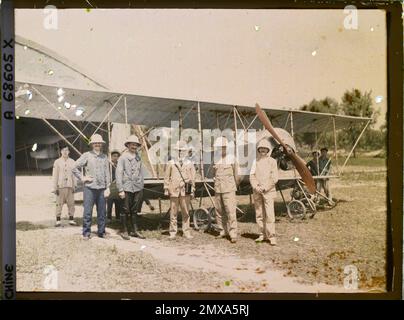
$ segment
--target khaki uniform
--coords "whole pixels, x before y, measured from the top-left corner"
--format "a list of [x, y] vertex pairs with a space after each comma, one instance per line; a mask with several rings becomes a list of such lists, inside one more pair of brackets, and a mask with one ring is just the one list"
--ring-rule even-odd
[[192, 190], [195, 190], [195, 177], [196, 173], [195, 168], [192, 162], [186, 159], [185, 159], [182, 165], [177, 161], [171, 160], [167, 165], [164, 182], [164, 189], [168, 191], [170, 199], [170, 225], [169, 229], [170, 235], [176, 235], [177, 231], [177, 217], [178, 209], [181, 208], [182, 218], [182, 229], [184, 235], [190, 235], [190, 218], [189, 214], [190, 196], [185, 194], [185, 185], [181, 175], [181, 173], [186, 183], [192, 183]]
[[56, 217], [61, 217], [63, 205], [66, 203], [67, 204], [69, 217], [74, 217], [75, 209], [74, 193], [73, 188], [62, 188], [60, 189], [59, 190], [59, 195], [57, 196], [56, 207]]
[[215, 174], [215, 199], [216, 219], [220, 233], [223, 234], [228, 234], [232, 240], [237, 238], [237, 228], [236, 205], [236, 195], [235, 193], [237, 189], [237, 167], [234, 161], [230, 156], [229, 158], [221, 159], [213, 166]]
[[[275, 238], [275, 221], [274, 200], [276, 193], [275, 185], [278, 180], [278, 169], [276, 160], [271, 157], [268, 153], [266, 156], [257, 155], [257, 160], [253, 163], [250, 174], [250, 182], [253, 189], [253, 195], [256, 214], [256, 221], [260, 230], [260, 235], [263, 235], [265, 239]], [[256, 190], [259, 186], [263, 191], [262, 193]]]
[[70, 158], [66, 160], [61, 157], [54, 162], [52, 177], [53, 179], [53, 185], [54, 191], [59, 191], [56, 202], [56, 216], [61, 218], [62, 208], [65, 203], [66, 203], [68, 207], [68, 212], [69, 216], [73, 217], [75, 212], [74, 193], [74, 189], [76, 185], [76, 180], [73, 175], [72, 171], [75, 165], [75, 161]]
[[323, 189], [327, 198], [331, 200], [328, 201], [331, 202], [332, 200], [332, 196], [331, 191], [329, 185], [329, 179], [327, 178], [323, 178], [321, 179], [317, 179], [316, 182], [316, 187], [317, 191], [322, 192]]

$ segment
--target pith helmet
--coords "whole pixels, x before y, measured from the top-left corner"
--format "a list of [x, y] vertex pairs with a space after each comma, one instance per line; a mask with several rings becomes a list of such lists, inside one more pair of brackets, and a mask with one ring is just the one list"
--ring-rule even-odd
[[269, 153], [272, 149], [271, 145], [268, 140], [264, 138], [265, 139], [260, 140], [257, 145], [257, 150], [261, 149], [259, 148], [264, 148], [268, 149], [268, 151]]
[[227, 147], [228, 145], [228, 140], [224, 137], [219, 137], [215, 140], [214, 145], [215, 148], [223, 147]]
[[116, 149], [112, 150], [110, 153], [111, 155], [116, 154], [118, 154], [120, 157], [120, 151]]
[[89, 143], [90, 145], [94, 143], [101, 143], [105, 144], [105, 142], [102, 137], [102, 136], [98, 134], [93, 134], [95, 135], [92, 135]]
[[185, 151], [189, 150], [189, 149], [186, 142], [181, 140], [179, 142], [178, 140], [174, 148], [174, 149], [178, 151]]
[[126, 140], [124, 144], [126, 148], [128, 144], [131, 143], [135, 143], [139, 145], [140, 147], [141, 143], [139, 141], [138, 137], [135, 135], [133, 135], [129, 136]]

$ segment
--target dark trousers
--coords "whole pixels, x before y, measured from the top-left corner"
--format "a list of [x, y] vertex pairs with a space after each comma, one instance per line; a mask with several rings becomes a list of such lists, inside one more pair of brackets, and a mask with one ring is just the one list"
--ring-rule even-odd
[[103, 235], [105, 232], [105, 215], [106, 211], [105, 208], [105, 202], [104, 193], [105, 189], [92, 189], [84, 186], [83, 193], [83, 202], [84, 206], [83, 223], [83, 236], [89, 236], [91, 232], [91, 227], [92, 213], [94, 205], [96, 205], [97, 215], [98, 235]]
[[123, 201], [123, 214], [121, 214], [122, 227], [122, 231], [130, 233], [133, 227], [133, 232], [137, 232], [138, 228], [137, 227], [137, 215], [139, 207], [143, 200], [143, 191], [134, 192], [134, 193], [125, 191], [125, 197]]
[[120, 219], [120, 217], [122, 213], [122, 200], [118, 198], [108, 198], [107, 203], [107, 217], [110, 219], [112, 219], [112, 210], [113, 204], [115, 207], [115, 213], [116, 219]]

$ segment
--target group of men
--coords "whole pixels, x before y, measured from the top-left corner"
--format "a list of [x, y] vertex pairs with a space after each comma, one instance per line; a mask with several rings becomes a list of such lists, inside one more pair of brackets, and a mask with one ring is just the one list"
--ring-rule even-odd
[[[90, 240], [92, 213], [95, 204], [97, 211], [97, 235], [102, 238], [106, 237], [105, 228], [106, 218], [112, 219], [112, 206], [115, 205], [115, 212], [121, 223], [120, 236], [127, 241], [132, 237], [145, 238], [138, 230], [137, 220], [143, 201], [144, 171], [139, 151], [141, 145], [137, 136], [131, 135], [124, 144], [128, 151], [123, 154], [115, 150], [111, 152], [111, 176], [109, 159], [102, 151], [105, 142], [100, 135], [94, 134], [90, 141], [91, 151], [85, 152], [76, 162], [69, 157], [69, 148], [65, 146], [61, 148], [61, 157], [55, 161], [53, 169], [54, 192], [57, 196], [56, 211], [56, 227], [61, 225], [61, 214], [63, 205], [68, 204], [69, 224], [76, 225], [74, 218], [74, 191], [76, 187], [76, 179], [83, 181], [83, 202], [84, 206], [83, 221], [83, 239]], [[166, 167], [164, 181], [164, 195], [170, 198], [170, 212], [169, 239], [175, 239], [178, 232], [177, 223], [178, 210], [181, 211], [183, 236], [188, 239], [192, 239], [189, 210], [191, 202], [195, 195], [195, 186], [196, 172], [194, 164], [189, 157], [189, 149], [185, 141], [178, 141]], [[250, 176], [257, 222], [260, 233], [256, 242], [268, 241], [272, 245], [276, 245], [274, 201], [277, 192], [275, 186], [278, 180], [278, 170], [277, 161], [271, 157], [272, 148], [268, 140], [263, 139], [257, 143], [257, 156], [251, 167]], [[228, 152], [228, 140], [224, 137], [220, 137], [213, 143], [218, 155], [213, 162], [215, 199], [214, 203], [219, 234], [216, 238], [228, 238], [232, 243], [236, 243], [238, 234], [236, 211], [236, 192], [239, 181], [238, 169], [234, 156]], [[312, 160], [306, 164], [313, 176], [327, 175], [332, 163], [327, 157], [328, 148], [322, 148], [321, 153], [314, 150]], [[328, 184], [328, 179], [317, 179], [317, 190], [324, 189], [326, 196], [331, 200], [331, 195]], [[151, 203], [146, 200], [152, 210]], [[81, 169], [85, 169], [83, 175]]]
[[[229, 142], [225, 137], [218, 137], [214, 144], [215, 151], [213, 168], [214, 174], [214, 184], [215, 198], [214, 203], [217, 226], [219, 230], [218, 239], [227, 238], [233, 243], [237, 243], [238, 231], [236, 212], [237, 206], [236, 191], [240, 181], [240, 177], [236, 160], [233, 154], [228, 152]], [[263, 139], [257, 145], [258, 154], [251, 167], [250, 179], [254, 194], [256, 218], [260, 233], [256, 242], [269, 241], [271, 245], [276, 245], [274, 199], [276, 194], [275, 185], [278, 180], [278, 170], [276, 160], [271, 157], [271, 146], [268, 140]], [[193, 163], [185, 158], [188, 150], [184, 141], [177, 142], [178, 158], [172, 158], [166, 170], [164, 185], [165, 195], [170, 196], [170, 238], [174, 239], [177, 232], [177, 216], [178, 206], [181, 206], [183, 231], [185, 237], [191, 238], [189, 224], [189, 211], [190, 201], [194, 197], [195, 185], [195, 169]]]
[[[61, 157], [55, 161], [53, 171], [54, 191], [57, 195], [56, 214], [56, 227], [61, 225], [60, 219], [63, 204], [67, 203], [69, 215], [69, 223], [75, 226], [74, 215], [74, 190], [76, 186], [75, 179], [80, 180], [84, 183], [83, 196], [84, 209], [83, 218], [83, 239], [90, 239], [91, 229], [92, 211], [95, 204], [97, 211], [98, 237], [105, 238], [106, 198], [108, 203], [108, 214], [110, 218], [113, 202], [116, 212], [120, 212], [121, 228], [120, 234], [123, 239], [128, 240], [132, 237], [145, 238], [138, 230], [137, 217], [143, 202], [144, 171], [139, 151], [141, 145], [137, 136], [132, 135], [123, 143], [128, 151], [121, 155], [118, 151], [111, 151], [112, 171], [110, 176], [110, 163], [108, 157], [101, 151], [105, 143], [100, 135], [95, 134], [91, 137], [90, 144], [91, 151], [86, 152], [76, 161], [69, 158], [69, 148], [66, 146], [61, 149]], [[189, 210], [191, 202], [195, 195], [196, 172], [194, 163], [189, 159], [189, 149], [185, 141], [178, 141], [171, 155], [165, 170], [164, 183], [164, 195], [170, 198], [170, 214], [169, 239], [175, 239], [178, 233], [177, 222], [177, 214], [180, 209], [182, 217], [182, 233], [185, 238], [192, 239]], [[240, 181], [236, 162], [233, 154], [228, 152], [229, 143], [225, 137], [218, 137], [213, 145], [218, 155], [214, 160], [214, 181], [215, 199], [214, 204], [219, 232], [218, 238], [227, 238], [233, 243], [237, 243], [238, 231], [236, 213], [236, 190]], [[257, 156], [252, 165], [250, 175], [256, 213], [256, 219], [260, 232], [256, 242], [268, 241], [272, 245], [276, 245], [274, 201], [276, 193], [275, 186], [278, 180], [278, 169], [276, 160], [271, 157], [272, 148], [268, 140], [264, 139], [257, 143]], [[117, 192], [119, 199], [114, 196]]]
[[[69, 149], [66, 145], [61, 148], [61, 157], [54, 162], [53, 172], [54, 192], [57, 196], [56, 207], [56, 226], [61, 226], [61, 213], [63, 205], [67, 203], [69, 215], [69, 223], [75, 226], [74, 215], [74, 191], [78, 180], [83, 181], [83, 240], [90, 239], [91, 232], [92, 212], [95, 204], [97, 213], [97, 231], [98, 237], [105, 238], [106, 212], [106, 198], [108, 203], [108, 215], [110, 215], [113, 203], [121, 221], [121, 237], [127, 240], [132, 237], [145, 238], [138, 230], [137, 223], [137, 215], [143, 200], [144, 175], [142, 163], [138, 150], [141, 145], [137, 136], [133, 135], [128, 138], [124, 144], [128, 151], [122, 155], [117, 151], [112, 151], [112, 181], [110, 173], [110, 163], [107, 155], [102, 152], [105, 142], [99, 134], [94, 134], [89, 142], [91, 150], [82, 154], [76, 162], [69, 157]], [[118, 194], [119, 199], [111, 195], [111, 191]]]

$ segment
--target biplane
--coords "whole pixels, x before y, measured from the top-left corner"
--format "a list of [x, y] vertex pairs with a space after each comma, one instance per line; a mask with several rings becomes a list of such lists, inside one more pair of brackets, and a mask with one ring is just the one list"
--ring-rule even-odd
[[[268, 139], [273, 147], [272, 156], [282, 163], [277, 188], [281, 195], [291, 217], [304, 217], [307, 211], [312, 217], [316, 210], [316, 204], [311, 195], [326, 196], [315, 191], [311, 182], [317, 179], [332, 179], [340, 176], [364, 132], [372, 120], [371, 118], [319, 113], [304, 111], [252, 106], [245, 106], [202, 101], [145, 96], [129, 92], [113, 92], [54, 55], [47, 54], [43, 49], [28, 41], [17, 37], [16, 52], [21, 61], [41, 61], [38, 70], [27, 73], [23, 63], [19, 63], [16, 79], [16, 117], [23, 117], [40, 119], [61, 139], [70, 146], [77, 158], [82, 153], [75, 144], [78, 140], [89, 141], [90, 136], [85, 134], [75, 123], [91, 123], [94, 133], [102, 133], [111, 144], [111, 128], [116, 124], [137, 125], [147, 129], [141, 131], [139, 135], [143, 143], [143, 155], [149, 164], [145, 180], [144, 196], [148, 199], [164, 199], [162, 166], [151, 161], [150, 148], [153, 144], [147, 135], [154, 127], [170, 128], [173, 122], [177, 122], [180, 135], [189, 128], [197, 129], [200, 148], [195, 156], [198, 173], [196, 184], [196, 196], [200, 199], [198, 207], [194, 211], [194, 223], [196, 227], [205, 227], [210, 225], [214, 210], [214, 203], [211, 197], [214, 195], [211, 165], [203, 161], [213, 150], [203, 150], [203, 130], [232, 129], [235, 133], [255, 130], [258, 139]], [[332, 156], [334, 170], [333, 174], [307, 177], [302, 174], [301, 161], [294, 139], [296, 134], [308, 132], [316, 134], [316, 144], [320, 142], [324, 132], [333, 131], [334, 145]], [[363, 127], [358, 138], [341, 166], [337, 150], [337, 131], [353, 125]], [[68, 124], [77, 136], [74, 142], [70, 140], [51, 123], [60, 120]], [[241, 176], [241, 181], [237, 194], [242, 195], [252, 194], [248, 173]], [[243, 154], [246, 149], [255, 151], [255, 147], [250, 146], [248, 141], [236, 139], [236, 135], [234, 139], [236, 154]], [[300, 189], [300, 199], [293, 199], [288, 204], [283, 194], [284, 189]], [[203, 198], [209, 198], [209, 206], [202, 206]], [[266, 116], [272, 130], [267, 130]], [[28, 63], [25, 67], [32, 70]]]

